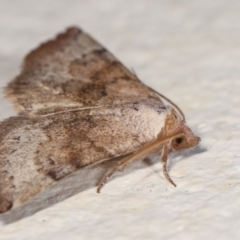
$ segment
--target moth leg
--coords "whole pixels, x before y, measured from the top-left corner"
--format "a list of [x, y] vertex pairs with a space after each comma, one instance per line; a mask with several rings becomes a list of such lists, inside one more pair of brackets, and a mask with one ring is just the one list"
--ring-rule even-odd
[[170, 177], [167, 171], [167, 164], [169, 149], [166, 143], [165, 145], [163, 145], [161, 157], [163, 166], [163, 173], [166, 179], [175, 187], [176, 187], [176, 185]]
[[155, 153], [160, 149], [162, 149], [162, 153], [163, 171], [164, 175], [171, 184], [176, 187], [176, 184], [172, 181], [167, 172], [167, 159], [169, 150], [167, 144], [172, 139], [177, 137], [179, 135], [173, 135], [175, 136], [170, 136], [163, 139], [158, 139], [155, 141], [151, 143], [140, 149], [131, 155], [121, 160], [115, 168], [108, 174], [103, 178], [99, 185], [97, 189], [98, 194], [106, 183], [109, 178], [117, 171], [122, 171], [127, 164], [134, 161], [146, 158], [148, 156], [153, 153]]
[[119, 161], [116, 167], [113, 168], [112, 171], [107, 174], [101, 181], [97, 189], [97, 193], [100, 193], [101, 190], [108, 180], [116, 171], [120, 171], [122, 172], [127, 164], [136, 160], [145, 158], [148, 155], [139, 154], [139, 152], [137, 152]]
[[101, 190], [108, 180], [118, 169], [118, 167], [114, 167], [116, 168], [113, 168], [113, 170], [103, 178], [99, 185], [97, 189], [97, 193], [100, 193]]

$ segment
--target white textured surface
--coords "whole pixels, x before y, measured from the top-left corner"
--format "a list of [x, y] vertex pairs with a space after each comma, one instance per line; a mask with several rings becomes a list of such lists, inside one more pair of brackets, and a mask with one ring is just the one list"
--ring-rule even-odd
[[[134, 69], [142, 80], [176, 102], [185, 112], [189, 124], [202, 139], [201, 147], [172, 157], [170, 174], [179, 187], [174, 188], [162, 177], [161, 166], [156, 156], [153, 165], [146, 161], [129, 166], [123, 174], [117, 174], [115, 178], [107, 184], [100, 195], [96, 194], [95, 184], [103, 172], [101, 168], [87, 169], [61, 182], [55, 187], [38, 196], [21, 208], [1, 216], [0, 239], [36, 240], [49, 239], [170, 239], [240, 239], [240, 233], [240, 152], [240, 20], [240, 0], [190, 0], [104, 0], [100, 1], [88, 0], [24, 0], [18, 1], [0, 0], [0, 88], [17, 74], [23, 57], [29, 50], [73, 24], [82, 27], [107, 47], [123, 62]], [[10, 104], [1, 97], [0, 117], [2, 119], [14, 114]]]

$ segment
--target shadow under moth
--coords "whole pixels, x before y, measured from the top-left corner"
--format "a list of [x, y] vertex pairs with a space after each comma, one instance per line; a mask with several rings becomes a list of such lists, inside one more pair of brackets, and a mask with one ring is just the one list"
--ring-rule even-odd
[[68, 29], [53, 40], [44, 43], [28, 54], [25, 58], [21, 72], [5, 89], [5, 96], [12, 101], [15, 107], [19, 112], [18, 116], [7, 118], [0, 125], [0, 213], [5, 212], [12, 208], [20, 205], [35, 195], [47, 188], [60, 179], [84, 167], [109, 160], [116, 157], [122, 157], [111, 171], [102, 179], [97, 190], [99, 192], [112, 174], [117, 171], [122, 171], [126, 165], [136, 160], [141, 160], [154, 153], [160, 152], [163, 165], [163, 173], [169, 182], [175, 186], [167, 172], [167, 163], [168, 153], [173, 150], [180, 150], [192, 147], [199, 143], [200, 138], [194, 135], [185, 122], [184, 114], [173, 102], [141, 82], [135, 74], [130, 71], [102, 46], [90, 36], [78, 28], [73, 27]]

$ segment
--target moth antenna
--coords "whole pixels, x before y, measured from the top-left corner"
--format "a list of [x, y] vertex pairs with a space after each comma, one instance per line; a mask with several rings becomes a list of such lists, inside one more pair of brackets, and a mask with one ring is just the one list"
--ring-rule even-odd
[[185, 116], [182, 110], [173, 102], [168, 98], [164, 96], [164, 95], [160, 93], [148, 86], [148, 88], [155, 92], [155, 93], [169, 103], [179, 112], [183, 119], [181, 120], [185, 121]]
[[[181, 120], [185, 121], [185, 116], [182, 110], [173, 102], [168, 98], [164, 96], [164, 95], [160, 93], [148, 86], [147, 86], [149, 89], [153, 91], [159, 96], [169, 103], [179, 112], [183, 119]], [[135, 75], [137, 79], [139, 79], [136, 73], [132, 67], [131, 69], [130, 69], [133, 74]]]
[[46, 117], [55, 115], [64, 113], [69, 112], [81, 111], [91, 109], [95, 109], [109, 106], [107, 105], [101, 105], [97, 106], [91, 106], [79, 108], [71, 109], [57, 112], [41, 115], [39, 116], [44, 117]]

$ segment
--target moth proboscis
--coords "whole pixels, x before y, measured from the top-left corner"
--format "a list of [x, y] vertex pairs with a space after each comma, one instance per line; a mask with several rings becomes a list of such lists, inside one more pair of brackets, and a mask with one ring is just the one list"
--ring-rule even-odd
[[[20, 205], [67, 175], [83, 167], [106, 161], [115, 157], [127, 156], [120, 160], [115, 168], [102, 180], [97, 189], [98, 193], [111, 175], [116, 171], [121, 170], [132, 161], [143, 159], [149, 155], [160, 151], [163, 164], [163, 173], [169, 182], [175, 185], [167, 173], [167, 163], [168, 153], [172, 150], [181, 150], [195, 146], [201, 139], [195, 136], [186, 124], [184, 115], [180, 109], [167, 98], [145, 85], [110, 53], [91, 37], [80, 29], [72, 27], [52, 40], [42, 44], [26, 56], [21, 72], [5, 89], [5, 96], [12, 101], [19, 114], [2, 121], [0, 127], [0, 212], [5, 212], [12, 208]], [[165, 104], [164, 100], [170, 104]]]

